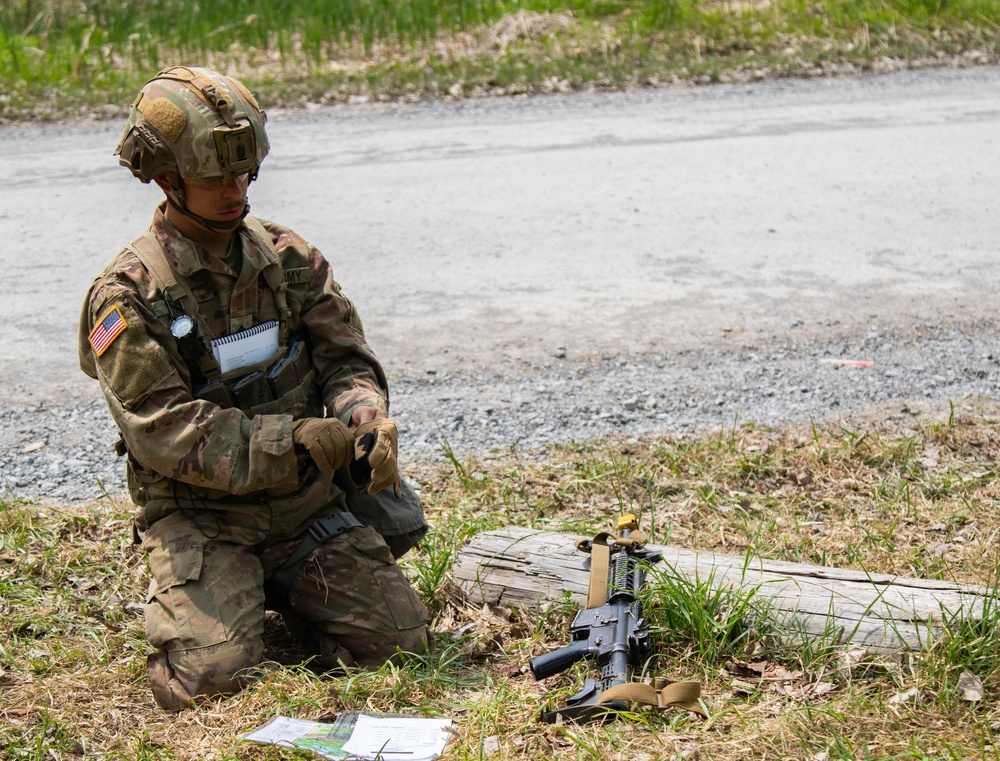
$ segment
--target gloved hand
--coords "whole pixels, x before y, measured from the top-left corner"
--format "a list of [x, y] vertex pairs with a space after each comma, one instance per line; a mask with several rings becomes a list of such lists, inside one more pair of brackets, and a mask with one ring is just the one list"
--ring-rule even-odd
[[370, 482], [367, 489], [368, 493], [373, 495], [390, 485], [394, 485], [394, 493], [398, 499], [401, 493], [401, 481], [397, 466], [398, 436], [397, 427], [393, 421], [387, 418], [380, 418], [361, 424], [355, 431], [354, 455], [356, 464], [366, 464], [370, 471]]
[[354, 448], [354, 437], [349, 428], [336, 418], [306, 418], [293, 421], [292, 437], [296, 450], [307, 453], [323, 473], [329, 475], [336, 470], [350, 464]]

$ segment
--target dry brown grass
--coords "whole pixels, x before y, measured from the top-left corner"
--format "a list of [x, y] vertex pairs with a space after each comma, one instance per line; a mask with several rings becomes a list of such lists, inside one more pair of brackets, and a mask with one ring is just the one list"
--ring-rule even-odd
[[322, 677], [296, 665], [301, 656], [278, 619], [269, 622], [267, 658], [258, 682], [239, 695], [172, 716], [156, 710], [145, 682], [141, 606], [146, 581], [144, 561], [130, 542], [127, 505], [109, 500], [57, 509], [10, 500], [0, 518], [0, 757], [14, 759], [128, 758], [161, 759], [294, 758], [298, 752], [247, 744], [238, 736], [279, 714], [324, 721], [344, 710], [423, 712], [454, 717], [462, 731], [451, 758], [539, 759], [714, 759], [955, 758], [991, 757], [1000, 670], [989, 661], [978, 669], [986, 699], [969, 703], [954, 687], [966, 665], [953, 643], [928, 654], [881, 657], [857, 651], [814, 657], [790, 652], [744, 653], [716, 663], [697, 663], [683, 647], [668, 650], [660, 665], [667, 676], [701, 678], [713, 718], [707, 723], [679, 711], [600, 727], [558, 728], [538, 722], [540, 707], [565, 698], [588, 672], [584, 665], [537, 685], [525, 667], [530, 657], [565, 643], [569, 611], [540, 622], [514, 611], [473, 607], [460, 599], [441, 574], [465, 536], [508, 523], [567, 528], [569, 541], [585, 528], [604, 527], [623, 509], [641, 511], [644, 525], [675, 545], [739, 555], [750, 549], [767, 557], [989, 585], [996, 574], [998, 406], [985, 402], [916, 414], [893, 414], [859, 423], [832, 423], [810, 431], [739, 428], [704, 437], [610, 440], [557, 448], [541, 460], [530, 452], [501, 454], [448, 467], [423, 465], [417, 474], [435, 531], [422, 551], [406, 561], [408, 571], [433, 609], [438, 655], [370, 674]]

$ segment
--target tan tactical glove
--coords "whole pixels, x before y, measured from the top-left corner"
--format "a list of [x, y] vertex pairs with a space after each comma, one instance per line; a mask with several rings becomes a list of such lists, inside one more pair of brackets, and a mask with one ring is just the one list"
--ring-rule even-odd
[[[380, 418], [361, 424], [355, 431], [354, 457], [357, 465], [366, 465], [370, 470], [370, 482], [367, 489], [368, 493], [373, 495], [390, 485], [394, 485], [394, 493], [398, 499], [401, 493], [401, 481], [397, 466], [398, 437], [397, 428], [394, 422], [387, 418]], [[357, 471], [352, 467], [352, 474]]]
[[350, 463], [354, 448], [354, 437], [349, 428], [336, 418], [306, 418], [293, 422], [292, 438], [297, 451], [307, 453], [323, 473], [328, 475]]

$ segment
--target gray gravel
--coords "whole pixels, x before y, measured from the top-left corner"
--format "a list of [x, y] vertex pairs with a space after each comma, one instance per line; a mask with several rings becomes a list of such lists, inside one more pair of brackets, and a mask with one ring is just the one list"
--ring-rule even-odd
[[[393, 416], [400, 424], [403, 463], [445, 461], [444, 440], [460, 459], [516, 451], [524, 457], [542, 459], [551, 443], [587, 440], [609, 435], [626, 436], [707, 431], [745, 422], [773, 426], [845, 419], [851, 421], [870, 415], [905, 417], [913, 413], [948, 415], [949, 404], [1000, 396], [996, 322], [987, 320], [970, 324], [922, 323], [900, 328], [872, 325], [862, 333], [841, 334], [837, 325], [793, 325], [786, 335], [749, 345], [727, 333], [700, 349], [659, 354], [577, 357], [554, 345], [546, 362], [519, 361], [499, 367], [446, 365], [413, 368], [393, 379]], [[59, 402], [48, 400], [8, 407], [0, 413], [0, 476], [6, 496], [70, 502], [124, 490], [124, 464], [109, 451], [116, 436], [95, 384], [92, 392]], [[836, 360], [867, 360], [876, 363], [869, 367], [844, 366]]]

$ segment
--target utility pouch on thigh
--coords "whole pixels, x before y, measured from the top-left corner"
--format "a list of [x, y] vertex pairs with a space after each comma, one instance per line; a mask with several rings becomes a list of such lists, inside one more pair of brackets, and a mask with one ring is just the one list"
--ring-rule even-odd
[[[373, 528], [386, 539], [399, 538], [393, 547], [393, 553], [397, 558], [406, 551], [416, 545], [429, 529], [421, 501], [410, 483], [404, 478], [401, 482], [401, 495], [398, 499], [391, 488], [386, 488], [372, 496], [365, 490], [355, 488], [344, 468], [335, 474], [335, 484], [345, 492], [346, 503], [350, 512], [364, 524]], [[406, 545], [405, 549], [398, 546], [401, 540]]]

